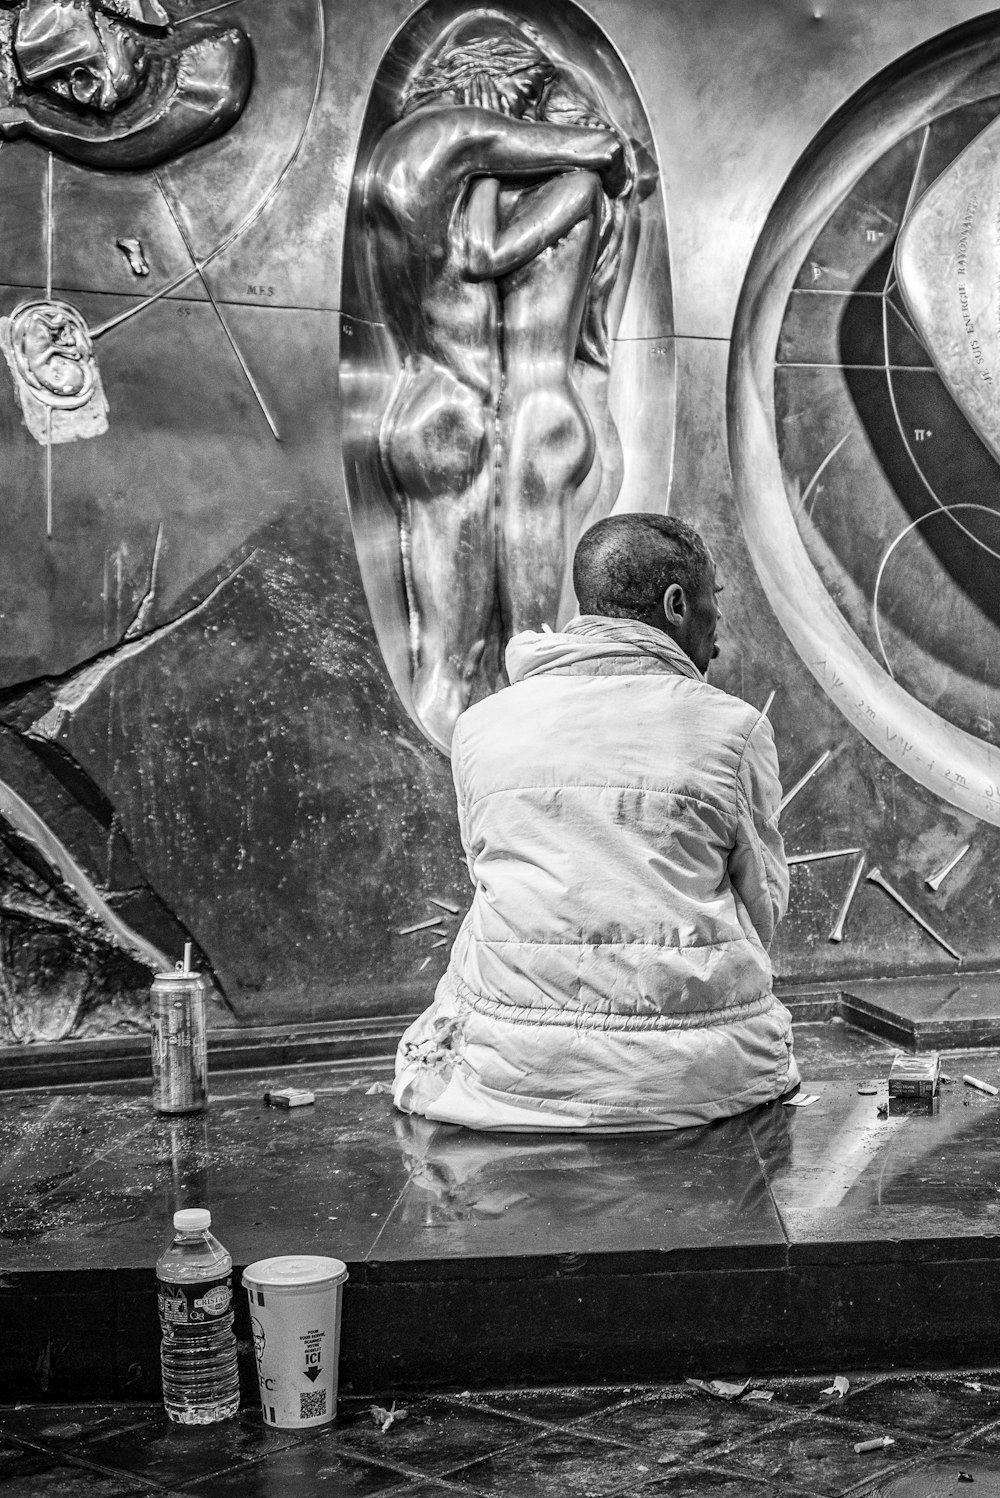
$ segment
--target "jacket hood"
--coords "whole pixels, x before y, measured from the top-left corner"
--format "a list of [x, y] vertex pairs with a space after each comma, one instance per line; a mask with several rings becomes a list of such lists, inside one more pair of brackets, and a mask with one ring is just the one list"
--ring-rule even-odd
[[639, 621], [588, 615], [575, 617], [559, 632], [523, 632], [513, 637], [508, 644], [505, 657], [508, 676], [511, 684], [550, 672], [573, 674], [629, 674], [630, 669], [644, 671], [660, 669], [669, 674], [679, 674], [702, 682], [706, 678], [681, 648], [666, 634]]

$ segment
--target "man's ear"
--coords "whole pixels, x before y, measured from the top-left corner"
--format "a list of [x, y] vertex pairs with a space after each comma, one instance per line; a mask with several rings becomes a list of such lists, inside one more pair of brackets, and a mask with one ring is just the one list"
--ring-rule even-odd
[[663, 612], [668, 624], [677, 627], [681, 626], [685, 619], [687, 611], [687, 604], [683, 588], [678, 582], [669, 584], [663, 595]]

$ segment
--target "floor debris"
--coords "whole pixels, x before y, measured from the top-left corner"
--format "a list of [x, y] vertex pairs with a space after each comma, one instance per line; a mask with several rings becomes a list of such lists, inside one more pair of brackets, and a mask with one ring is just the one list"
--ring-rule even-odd
[[264, 1091], [263, 1098], [266, 1105], [289, 1109], [297, 1107], [310, 1105], [315, 1103], [315, 1095], [312, 1091], [290, 1087], [284, 1089]]
[[850, 1380], [845, 1376], [841, 1375], [837, 1375], [830, 1386], [820, 1391], [824, 1395], [831, 1395], [840, 1397], [844, 1397], [850, 1389]]
[[962, 1079], [965, 1085], [989, 1095], [996, 1096], [1000, 1093], [1000, 1088], [974, 1077], [970, 1075], [963, 1075]]
[[894, 1437], [883, 1436], [854, 1443], [854, 1452], [859, 1454], [887, 1449], [895, 1445]]
[[800, 1093], [785, 1101], [785, 1106], [794, 1107], [804, 1107], [809, 1106], [819, 1100], [819, 1095]]
[[[109, 1498], [112, 1494], [177, 1495], [224, 1493], [242, 1498], [332, 1498], [332, 1490], [443, 1498], [489, 1490], [495, 1497], [598, 1498], [694, 1498], [770, 1498], [778, 1493], [813, 1498], [837, 1492], [952, 1498], [973, 1478], [978, 1492], [994, 1494], [996, 1458], [980, 1449], [986, 1394], [1000, 1394], [997, 1371], [965, 1367], [921, 1373], [918, 1407], [911, 1371], [878, 1380], [887, 1411], [919, 1410], [920, 1431], [897, 1434], [897, 1447], [856, 1455], [852, 1443], [867, 1434], [862, 1427], [843, 1427], [816, 1399], [817, 1376], [773, 1379], [777, 1409], [711, 1398], [677, 1380], [652, 1384], [478, 1389], [464, 1399], [437, 1391], [399, 1393], [392, 1426], [381, 1433], [394, 1401], [391, 1394], [339, 1397], [336, 1423], [297, 1438], [295, 1444], [262, 1435], [259, 1411], [244, 1410], [227, 1429], [224, 1476], [191, 1476], [217, 1466], [222, 1429], [202, 1448], [155, 1403], [0, 1406], [0, 1494], [30, 1498]], [[756, 1468], [762, 1436], [770, 1475], [753, 1478], [737, 1452], [749, 1453]], [[975, 1400], [954, 1397], [963, 1382], [981, 1382], [984, 1394]], [[400, 1472], [400, 1458], [409, 1473], [448, 1470], [447, 1479], [415, 1478]], [[727, 1451], [714, 1473], [702, 1463], [705, 1451]], [[66, 1464], [67, 1446], [84, 1465]]]
[[712, 1380], [708, 1381], [689, 1378], [685, 1382], [690, 1386], [717, 1398], [730, 1401], [740, 1398], [750, 1386], [750, 1379], [738, 1383], [721, 1380]]
[[375, 1405], [371, 1405], [371, 1414], [375, 1424], [379, 1426], [381, 1433], [386, 1433], [394, 1423], [407, 1419], [408, 1410], [402, 1407], [398, 1408], [394, 1400], [390, 1409]]
[[381, 1081], [377, 1081], [372, 1083], [369, 1087], [365, 1089], [365, 1095], [370, 1096], [384, 1094], [392, 1096], [393, 1088], [390, 1084]]

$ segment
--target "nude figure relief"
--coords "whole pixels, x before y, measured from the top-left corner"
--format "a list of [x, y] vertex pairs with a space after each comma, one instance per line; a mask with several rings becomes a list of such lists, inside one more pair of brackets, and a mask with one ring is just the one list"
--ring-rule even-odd
[[364, 182], [364, 215], [376, 294], [401, 365], [377, 438], [382, 474], [396, 508], [408, 607], [414, 712], [429, 739], [447, 751], [455, 722], [471, 699], [490, 630], [495, 629], [502, 644], [519, 630], [555, 626], [569, 558], [584, 522], [610, 510], [617, 490], [609, 454], [618, 437], [608, 416], [599, 437], [583, 384], [596, 373], [605, 382], [610, 363], [608, 299], [631, 268], [626, 248], [641, 198], [653, 188], [656, 168], [625, 136], [589, 79], [557, 57], [529, 27], [493, 10], [476, 10], [449, 25], [413, 68], [400, 99], [399, 115], [377, 142]]

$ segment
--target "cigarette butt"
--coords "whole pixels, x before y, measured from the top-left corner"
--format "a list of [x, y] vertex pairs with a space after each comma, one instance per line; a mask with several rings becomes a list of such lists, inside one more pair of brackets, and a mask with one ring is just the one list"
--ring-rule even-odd
[[887, 1436], [883, 1436], [854, 1443], [854, 1451], [859, 1454], [879, 1450], [887, 1449], [895, 1444], [894, 1438]]
[[424, 958], [417, 970], [418, 973], [422, 971], [427, 967], [431, 960], [429, 955]]
[[455, 903], [431, 896], [427, 897], [428, 902], [442, 909], [452, 915], [458, 915], [460, 907]]
[[965, 1084], [988, 1095], [997, 1096], [1000, 1092], [1000, 1088], [974, 1077], [970, 1075], [963, 1075], [962, 1079]]
[[432, 951], [436, 949], [449, 944], [449, 939], [446, 935], [444, 938], [433, 943], [431, 949]]

